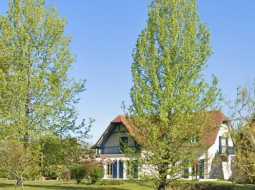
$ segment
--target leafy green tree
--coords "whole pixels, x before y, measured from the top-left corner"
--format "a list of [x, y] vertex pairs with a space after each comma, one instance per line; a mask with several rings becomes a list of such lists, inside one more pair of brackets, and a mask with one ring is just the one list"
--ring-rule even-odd
[[211, 53], [210, 42], [210, 35], [205, 25], [201, 23], [198, 14], [196, 0], [155, 0], [152, 4], [149, 10], [147, 25], [138, 38], [136, 48], [133, 55], [132, 73], [133, 79], [133, 86], [131, 90], [132, 105], [129, 112], [130, 121], [134, 123], [136, 136], [140, 138], [140, 143], [144, 150], [141, 158], [143, 163], [153, 167], [153, 171], [155, 184], [158, 190], [165, 190], [167, 185], [180, 177], [183, 170], [198, 154], [197, 150], [201, 143], [201, 131], [208, 119], [206, 112], [215, 108], [215, 103], [219, 98], [220, 93], [217, 87], [217, 79], [214, 77], [211, 85], [205, 81], [202, 75], [206, 65], [207, 60]]
[[[79, 100], [77, 95], [84, 90], [84, 81], [76, 81], [70, 78], [68, 73], [74, 62], [74, 58], [70, 50], [70, 38], [65, 36], [64, 32], [66, 23], [64, 19], [60, 18], [56, 10], [51, 8], [45, 8], [45, 0], [9, 0], [9, 9], [6, 16], [0, 16], [0, 46], [1, 50], [0, 59], [0, 75], [4, 82], [1, 84], [0, 117], [1, 126], [3, 130], [11, 130], [10, 135], [15, 131], [18, 136], [22, 136], [26, 142], [32, 135], [42, 134], [46, 131], [50, 131], [56, 134], [64, 136], [71, 135], [82, 135], [85, 130], [85, 120], [79, 125], [76, 124], [77, 114], [75, 107]], [[2, 53], [2, 50], [9, 53]]]
[[7, 173], [8, 174], [10, 178], [12, 178], [16, 180], [16, 186], [22, 186], [23, 188], [23, 182], [24, 178], [28, 178], [33, 179], [39, 175], [39, 156], [38, 151], [35, 150], [39, 147], [34, 142], [33, 145], [28, 148], [26, 147], [18, 141], [14, 139], [5, 139], [0, 142], [0, 170]]
[[233, 108], [230, 110], [233, 110], [233, 116], [232, 135], [235, 146], [235, 153], [236, 155], [234, 165], [234, 172], [233, 179], [239, 182], [246, 183], [255, 183], [255, 88], [250, 88], [244, 87], [242, 88], [238, 88], [237, 92], [237, 96], [235, 100]]
[[64, 165], [64, 160], [63, 147], [61, 143], [61, 139], [55, 136], [51, 135], [49, 135], [41, 137], [40, 141], [41, 153], [40, 163], [41, 169], [41, 175], [47, 177], [52, 178], [56, 178], [58, 177], [56, 173], [56, 168], [61, 165]]
[[254, 125], [247, 124], [249, 125], [244, 126], [236, 132], [235, 137], [236, 146], [235, 147], [236, 152], [235, 153], [235, 158], [234, 167], [233, 172], [234, 170], [233, 180], [234, 180], [240, 183], [247, 183], [254, 184], [255, 182], [255, 147], [253, 143], [255, 136], [255, 123], [252, 124]]
[[83, 178], [84, 180], [84, 178], [87, 174], [87, 172], [84, 166], [80, 164], [76, 164], [72, 166], [71, 169], [71, 177], [76, 180], [77, 184], [79, 184], [80, 183]]
[[[0, 138], [6, 141], [8, 138], [15, 139], [16, 143], [25, 148], [24, 155], [37, 151], [37, 153], [46, 154], [46, 152], [40, 152], [40, 149], [34, 149], [33, 142], [39, 142], [41, 137], [51, 134], [61, 139], [76, 137], [79, 141], [87, 139], [92, 120], [77, 123], [77, 112], [75, 107], [79, 101], [79, 94], [85, 90], [84, 81], [77, 81], [69, 77], [69, 72], [74, 62], [74, 58], [70, 50], [70, 38], [65, 35], [65, 31], [66, 21], [60, 17], [56, 10], [52, 8], [46, 8], [45, 0], [9, 0], [9, 8], [6, 15], [0, 16], [0, 77], [1, 81], [0, 86]], [[56, 153], [56, 159], [60, 159], [58, 152], [57, 146], [63, 145], [53, 143], [55, 147], [50, 150], [52, 154]]]
[[61, 172], [57, 172], [58, 168], [63, 169], [63, 172], [65, 172], [67, 168], [71, 165], [75, 164], [79, 164], [81, 160], [86, 159], [90, 152], [89, 148], [85, 145], [79, 142], [78, 141], [77, 139], [73, 138], [66, 138], [62, 139], [59, 137], [51, 135], [46, 135], [48, 136], [45, 136], [40, 139], [41, 155], [41, 171], [43, 176], [47, 177], [56, 178], [60, 178], [63, 176]]
[[84, 168], [86, 172], [86, 176], [85, 176], [91, 184], [95, 184], [98, 180], [102, 179], [104, 175], [104, 171], [102, 163], [99, 162], [95, 160], [89, 159], [82, 161], [79, 165]]

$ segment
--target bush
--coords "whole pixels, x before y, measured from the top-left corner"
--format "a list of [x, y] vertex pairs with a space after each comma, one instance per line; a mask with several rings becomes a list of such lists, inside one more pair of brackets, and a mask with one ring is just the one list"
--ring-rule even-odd
[[102, 179], [102, 175], [101, 171], [100, 171], [96, 169], [94, 170], [93, 171], [90, 175], [91, 182], [92, 184], [96, 183], [99, 179]]
[[103, 180], [101, 181], [100, 181], [99, 185], [119, 185], [124, 184], [124, 181], [122, 180]]
[[[47, 179], [50, 180], [63, 179], [67, 180], [70, 179], [70, 173], [69, 169], [64, 165], [50, 165], [49, 167], [45, 167], [43, 172], [43, 176]], [[68, 175], [69, 173], [69, 176], [66, 175]]]
[[255, 181], [255, 176], [250, 176], [245, 173], [244, 172], [242, 168], [240, 167], [238, 162], [236, 160], [232, 166], [232, 174], [231, 181], [235, 182], [236, 183], [246, 184], [249, 183], [254, 183]]
[[71, 178], [71, 173], [69, 169], [66, 169], [66, 171], [65, 169], [61, 175], [61, 179], [66, 180], [64, 181], [69, 181]]
[[1, 171], [0, 169], [0, 178], [7, 178], [8, 177], [8, 173], [5, 171]]
[[94, 167], [91, 167], [90, 171], [89, 169], [89, 174], [91, 181], [92, 184], [96, 183], [98, 180], [103, 178], [104, 171], [103, 173], [103, 167], [99, 164], [94, 164]]
[[84, 166], [85, 165], [75, 164], [77, 165], [73, 165], [70, 169], [71, 174], [71, 178], [76, 180], [76, 181], [78, 185], [85, 176], [86, 176], [87, 172]]
[[170, 190], [255, 190], [255, 186], [253, 185], [242, 185], [226, 182], [221, 182], [217, 181], [213, 182], [207, 182], [189, 181], [182, 182], [184, 181], [180, 182], [177, 182], [170, 186], [169, 189]]
[[[88, 160], [83, 162], [78, 166], [83, 169], [82, 170], [84, 174], [82, 177], [86, 177], [90, 183], [91, 184], [93, 184], [97, 182], [98, 180], [103, 178], [103, 175], [104, 173], [102, 164], [93, 160]], [[73, 173], [72, 171], [71, 173]]]
[[71, 177], [71, 178], [76, 180], [78, 184], [80, 183], [82, 179], [87, 178], [90, 184], [93, 184], [97, 182], [98, 180], [103, 178], [103, 174], [104, 174], [103, 170], [103, 166], [99, 163], [95, 161], [94, 161], [89, 160], [82, 163], [73, 165], [70, 169]]

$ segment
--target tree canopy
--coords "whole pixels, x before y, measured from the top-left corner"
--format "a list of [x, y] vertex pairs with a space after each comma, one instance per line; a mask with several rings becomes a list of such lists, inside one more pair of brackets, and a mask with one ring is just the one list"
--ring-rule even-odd
[[[86, 141], [91, 126], [92, 120], [86, 121], [84, 118], [79, 124], [77, 120], [78, 114], [76, 106], [79, 101], [79, 94], [85, 90], [85, 81], [72, 78], [70, 74], [70, 70], [75, 62], [74, 56], [70, 49], [71, 38], [65, 35], [66, 20], [60, 17], [56, 9], [46, 7], [45, 0], [9, 0], [9, 8], [6, 15], [0, 16], [0, 88], [0, 137], [3, 141], [10, 142], [5, 147], [14, 147], [10, 143], [19, 143], [22, 149], [19, 153], [23, 151], [24, 155], [31, 155], [35, 150], [40, 154], [45, 154], [43, 145], [40, 140], [50, 135], [52, 135], [59, 140], [75, 138], [75, 142]], [[43, 147], [34, 149], [34, 143]], [[58, 147], [54, 147], [50, 150], [54, 151], [58, 152]], [[69, 144], [69, 149], [64, 151], [71, 150], [72, 143]], [[76, 148], [78, 143], [73, 143]], [[57, 143], [53, 145], [63, 145]], [[18, 160], [11, 160], [15, 162]]]
[[6, 129], [11, 130], [11, 135], [17, 130], [19, 135], [22, 133], [30, 133], [41, 134], [49, 130], [54, 133], [64, 136], [83, 132], [84, 126], [76, 125], [77, 113], [74, 106], [79, 102], [78, 94], [85, 90], [84, 85], [84, 81], [76, 81], [70, 78], [69, 72], [74, 62], [74, 58], [70, 50], [70, 38], [64, 34], [66, 21], [60, 17], [55, 9], [45, 7], [45, 2], [42, 0], [10, 0], [7, 16], [0, 16], [0, 45], [1, 51], [0, 60], [1, 65], [0, 70], [1, 81], [0, 116], [1, 125]]
[[[215, 103], [220, 97], [220, 93], [217, 87], [217, 80], [214, 76], [211, 84], [203, 78], [203, 72], [206, 67], [208, 59], [212, 52], [210, 45], [210, 34], [206, 26], [200, 22], [198, 13], [196, 0], [154, 0], [148, 12], [148, 20], [144, 30], [140, 33], [133, 55], [132, 73], [133, 79], [133, 84], [131, 92], [132, 105], [130, 109], [129, 114], [135, 122], [138, 133], [144, 136], [143, 147], [146, 151], [143, 161], [149, 165], [152, 165], [155, 172], [155, 179], [158, 189], [164, 189], [168, 183], [180, 177], [180, 173], [187, 165], [193, 158], [194, 148], [198, 146], [201, 130], [205, 123], [206, 112], [214, 109]], [[195, 137], [197, 143], [191, 143]]]

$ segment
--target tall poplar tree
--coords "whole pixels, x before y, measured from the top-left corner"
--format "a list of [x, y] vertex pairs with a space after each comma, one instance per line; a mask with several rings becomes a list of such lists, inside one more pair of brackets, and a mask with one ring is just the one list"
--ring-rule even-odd
[[138, 38], [135, 50], [133, 54], [132, 74], [133, 78], [133, 86], [131, 90], [132, 105], [130, 111], [129, 116], [134, 124], [138, 138], [144, 150], [142, 154], [141, 160], [143, 164], [151, 166], [156, 186], [160, 190], [165, 190], [167, 185], [173, 181], [181, 177], [181, 173], [186, 166], [198, 156], [198, 148], [201, 144], [201, 132], [208, 121], [207, 112], [213, 109], [220, 93], [217, 87], [217, 80], [214, 76], [211, 84], [205, 81], [202, 73], [206, 66], [207, 59], [211, 54], [210, 39], [210, 35], [206, 26], [200, 22], [198, 13], [196, 0], [155, 0], [149, 9], [147, 25]]
[[[79, 101], [79, 94], [85, 90], [84, 85], [84, 81], [77, 81], [71, 78], [69, 74], [71, 68], [74, 63], [74, 58], [70, 50], [70, 38], [65, 35], [65, 31], [66, 21], [60, 17], [56, 10], [52, 8], [46, 8], [45, 0], [9, 0], [9, 8], [6, 15], [0, 16], [0, 122], [0, 134], [1, 142], [11, 142], [20, 143], [20, 146], [24, 148], [24, 154], [31, 155], [28, 151], [37, 152], [32, 154], [38, 157], [38, 153], [43, 154], [37, 146], [34, 150], [34, 145], [38, 143], [41, 136], [51, 134], [61, 138], [69, 137], [86, 138], [90, 125], [90, 120], [87, 124], [84, 119], [80, 124], [76, 122], [78, 113], [75, 106]], [[8, 153], [13, 156], [13, 150], [8, 147], [14, 147], [7, 143], [7, 151], [0, 149]], [[8, 169], [3, 164], [0, 164], [0, 169]]]
[[10, 135], [17, 135], [20, 139], [23, 135], [25, 142], [29, 139], [31, 135], [51, 132], [60, 136], [73, 135], [78, 135], [87, 131], [83, 121], [81, 125], [76, 125], [77, 113], [75, 107], [79, 100], [78, 95], [85, 90], [84, 85], [84, 81], [76, 81], [69, 77], [69, 72], [74, 62], [74, 58], [70, 50], [70, 38], [64, 34], [66, 21], [60, 17], [55, 9], [46, 7], [44, 0], [9, 0], [9, 9], [6, 15], [0, 17], [0, 74], [1, 80], [0, 91], [0, 122], [1, 130], [6, 132]]

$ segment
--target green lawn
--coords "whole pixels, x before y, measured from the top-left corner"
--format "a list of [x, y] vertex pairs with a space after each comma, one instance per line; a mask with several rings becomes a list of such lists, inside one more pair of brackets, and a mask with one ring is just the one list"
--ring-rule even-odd
[[[128, 182], [118, 185], [79, 185], [68, 183], [62, 183], [54, 181], [50, 181], [46, 182], [25, 182], [25, 190], [152, 190], [152, 186], [150, 188], [148, 184], [140, 184]], [[13, 181], [0, 180], [0, 190], [13, 190], [15, 189]]]
[[[78, 185], [74, 183], [63, 183], [56, 181], [48, 181], [46, 182], [25, 182], [25, 186], [24, 190], [153, 190], [152, 186], [147, 182], [136, 182], [138, 183], [132, 182], [127, 182], [116, 185], [98, 185], [100, 184], [94, 185]], [[184, 184], [190, 184], [188, 189], [184, 187], [182, 188], [186, 190], [189, 189], [195, 189], [195, 184], [201, 184], [198, 186], [196, 186], [197, 190], [201, 189], [206, 190], [240, 190], [255, 190], [255, 186], [253, 185], [235, 185], [233, 189], [233, 187], [231, 187], [231, 183], [227, 182], [199, 182], [185, 181]], [[2, 180], [0, 180], [0, 190], [13, 190], [15, 189], [14, 185], [14, 181]]]

